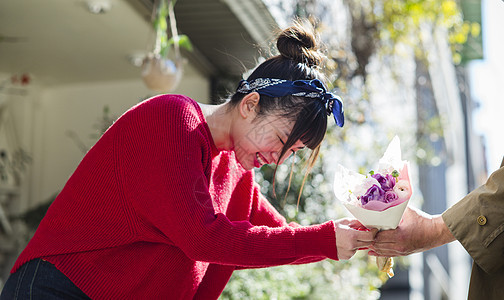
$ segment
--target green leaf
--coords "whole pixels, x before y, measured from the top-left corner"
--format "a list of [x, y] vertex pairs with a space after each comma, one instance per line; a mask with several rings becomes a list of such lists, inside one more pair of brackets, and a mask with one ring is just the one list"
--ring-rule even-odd
[[192, 51], [193, 49], [192, 43], [191, 42], [187, 35], [178, 35], [177, 37], [173, 37], [168, 40], [168, 44], [171, 45], [175, 45], [173, 44], [177, 43], [179, 47], [183, 48], [189, 51]]

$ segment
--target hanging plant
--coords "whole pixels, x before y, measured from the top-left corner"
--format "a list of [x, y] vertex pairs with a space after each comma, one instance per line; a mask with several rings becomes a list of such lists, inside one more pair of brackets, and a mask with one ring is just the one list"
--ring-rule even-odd
[[[180, 53], [180, 47], [184, 48], [189, 51], [192, 51], [192, 45], [189, 39], [186, 35], [179, 35], [177, 31], [174, 7], [176, 1], [170, 0], [159, 0], [158, 5], [154, 7], [153, 18], [153, 25], [155, 33], [155, 41], [153, 49], [145, 58], [142, 65], [142, 77], [146, 85], [152, 90], [160, 92], [167, 92], [171, 91], [177, 86], [181, 79], [183, 72], [183, 66], [184, 60]], [[171, 49], [174, 49], [173, 60], [168, 57]], [[171, 38], [168, 38], [168, 23], [170, 26], [171, 34]]]

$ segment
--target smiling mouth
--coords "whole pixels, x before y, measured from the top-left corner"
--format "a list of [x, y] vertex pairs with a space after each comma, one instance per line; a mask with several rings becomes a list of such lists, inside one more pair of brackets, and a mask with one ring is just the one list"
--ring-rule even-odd
[[261, 165], [268, 164], [268, 163], [264, 158], [264, 157], [257, 152], [256, 154], [256, 158], [257, 160]]

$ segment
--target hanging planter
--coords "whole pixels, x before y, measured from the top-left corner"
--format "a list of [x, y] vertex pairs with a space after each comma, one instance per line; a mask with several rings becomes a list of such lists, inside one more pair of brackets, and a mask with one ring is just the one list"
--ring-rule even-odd
[[[153, 18], [153, 24], [155, 32], [155, 41], [153, 49], [143, 60], [141, 73], [143, 81], [149, 89], [159, 92], [169, 92], [176, 88], [182, 77], [184, 60], [180, 53], [180, 46], [192, 52], [192, 46], [189, 39], [186, 35], [179, 35], [176, 26], [176, 21], [173, 7], [176, 1], [170, 0], [158, 0], [158, 5], [154, 7]], [[170, 24], [171, 34], [171, 38], [168, 40], [168, 19]], [[173, 49], [173, 53], [169, 52]]]
[[150, 53], [144, 60], [142, 67], [142, 78], [147, 87], [152, 90], [159, 92], [169, 92], [176, 88], [183, 74], [183, 61], [180, 59], [173, 60]]

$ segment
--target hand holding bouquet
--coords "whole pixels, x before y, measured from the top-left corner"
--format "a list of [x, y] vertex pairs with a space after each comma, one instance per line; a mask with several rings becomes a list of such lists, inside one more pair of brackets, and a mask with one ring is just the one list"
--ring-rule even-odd
[[[408, 162], [401, 160], [400, 142], [398, 137], [396, 136], [389, 145], [383, 156], [379, 161], [376, 171], [372, 171], [367, 175], [363, 175], [347, 169], [343, 166], [339, 165], [335, 175], [334, 190], [337, 199], [341, 201], [350, 212], [357, 219], [368, 228], [376, 228], [380, 230], [394, 229], [398, 226], [412, 193], [408, 167]], [[394, 275], [392, 268], [393, 264], [392, 258], [377, 257], [377, 262], [379, 269], [385, 272], [391, 277]]]

